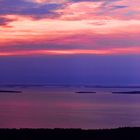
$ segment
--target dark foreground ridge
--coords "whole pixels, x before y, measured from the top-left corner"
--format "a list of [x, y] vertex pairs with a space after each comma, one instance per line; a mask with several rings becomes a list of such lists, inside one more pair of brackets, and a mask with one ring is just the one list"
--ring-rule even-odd
[[139, 128], [137, 127], [131, 128], [128, 127], [124, 128], [110, 129], [92, 130], [73, 129], [0, 129], [0, 140], [4, 140], [6, 139], [11, 140], [9, 139], [18, 140], [36, 140], [34, 139], [43, 140], [54, 140], [52, 139], [66, 140], [70, 139], [71, 140], [140, 140], [140, 126]]
[[111, 93], [115, 93], [118, 94], [116, 93], [121, 94], [140, 94], [140, 91], [127, 91], [125, 92], [113, 92]]
[[0, 93], [21, 93], [22, 91], [9, 90], [0, 90]]

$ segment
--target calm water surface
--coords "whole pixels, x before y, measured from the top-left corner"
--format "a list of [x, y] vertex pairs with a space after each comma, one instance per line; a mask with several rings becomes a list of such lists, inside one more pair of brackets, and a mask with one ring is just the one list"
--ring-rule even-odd
[[[105, 128], [110, 128], [128, 126], [140, 126], [140, 95], [116, 94], [110, 93], [113, 91], [127, 91], [140, 90], [140, 89], [114, 89], [116, 88], [102, 89], [90, 88], [90, 89], [82, 87], [26, 87], [2, 88], [0, 89], [20, 90], [23, 92], [18, 94], [14, 93], [0, 93], [0, 128], [82, 128], [86, 129]], [[88, 94], [82, 94], [74, 93], [77, 91], [95, 91], [98, 93]]]

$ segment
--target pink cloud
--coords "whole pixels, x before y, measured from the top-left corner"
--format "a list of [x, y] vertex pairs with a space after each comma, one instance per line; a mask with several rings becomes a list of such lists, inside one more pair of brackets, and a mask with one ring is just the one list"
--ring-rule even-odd
[[[0, 46], [1, 56], [12, 55], [30, 55], [28, 54], [36, 55], [40, 54], [41, 55], [52, 54], [50, 55], [61, 54], [120, 54], [126, 54], [124, 53], [133, 54], [139, 54], [139, 49], [140, 43], [139, 39], [140, 31], [140, 22], [139, 17], [140, 7], [139, 9], [140, 1], [136, 0], [129, 2], [128, 0], [111, 2], [105, 5], [105, 1], [95, 2], [69, 2], [66, 0], [61, 1], [39, 0], [31, 1], [36, 2], [41, 4], [46, 3], [65, 3], [65, 7], [52, 11], [60, 16], [53, 18], [43, 18], [35, 19], [31, 16], [21, 15], [16, 14], [8, 15], [3, 15], [2, 18], [7, 19], [6, 23], [8, 28], [1, 26], [0, 30], [1, 34], [0, 39]], [[44, 45], [45, 49], [39, 48], [32, 48], [32, 50], [25, 51], [26, 46], [36, 45], [40, 46]], [[55, 48], [48, 50], [48, 45], [57, 46]], [[12, 46], [21, 46], [20, 49], [16, 49]], [[11, 49], [7, 50], [11, 46], [14, 50]], [[132, 47], [136, 45], [138, 47]], [[118, 44], [117, 39], [119, 42]], [[60, 47], [63, 46], [63, 48]]]
[[117, 48], [107, 49], [103, 49], [97, 50], [99, 49], [93, 50], [84, 50], [80, 49], [66, 50], [25, 50], [9, 52], [2, 52], [1, 51], [0, 56], [20, 56], [35, 55], [78, 55], [82, 54], [97, 55], [114, 55], [135, 54], [140, 54], [140, 47], [133, 47], [129, 48]]
[[34, 2], [40, 4], [46, 4], [44, 3], [51, 4], [62, 4], [68, 2], [70, 0], [25, 0], [27, 1]]

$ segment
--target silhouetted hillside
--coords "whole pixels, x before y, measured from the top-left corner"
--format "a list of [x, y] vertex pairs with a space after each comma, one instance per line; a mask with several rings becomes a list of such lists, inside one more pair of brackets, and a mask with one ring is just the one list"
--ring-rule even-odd
[[111, 129], [95, 130], [91, 130], [73, 129], [0, 129], [0, 140], [8, 139], [9, 140], [11, 139], [16, 140], [32, 140], [36, 139], [41, 140], [50, 140], [55, 139], [62, 140], [66, 140], [70, 139], [75, 140], [140, 140], [140, 128], [120, 128], [116, 129]]

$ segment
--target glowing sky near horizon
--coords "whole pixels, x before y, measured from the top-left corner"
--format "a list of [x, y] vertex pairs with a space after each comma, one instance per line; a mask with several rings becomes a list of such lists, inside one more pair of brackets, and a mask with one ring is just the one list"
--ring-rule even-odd
[[88, 54], [97, 55], [136, 54], [140, 54], [140, 42], [139, 38], [140, 34], [140, 1], [138, 0], [128, 1], [130, 0], [11, 0], [0, 0], [0, 56], [31, 55], [51, 55]]

